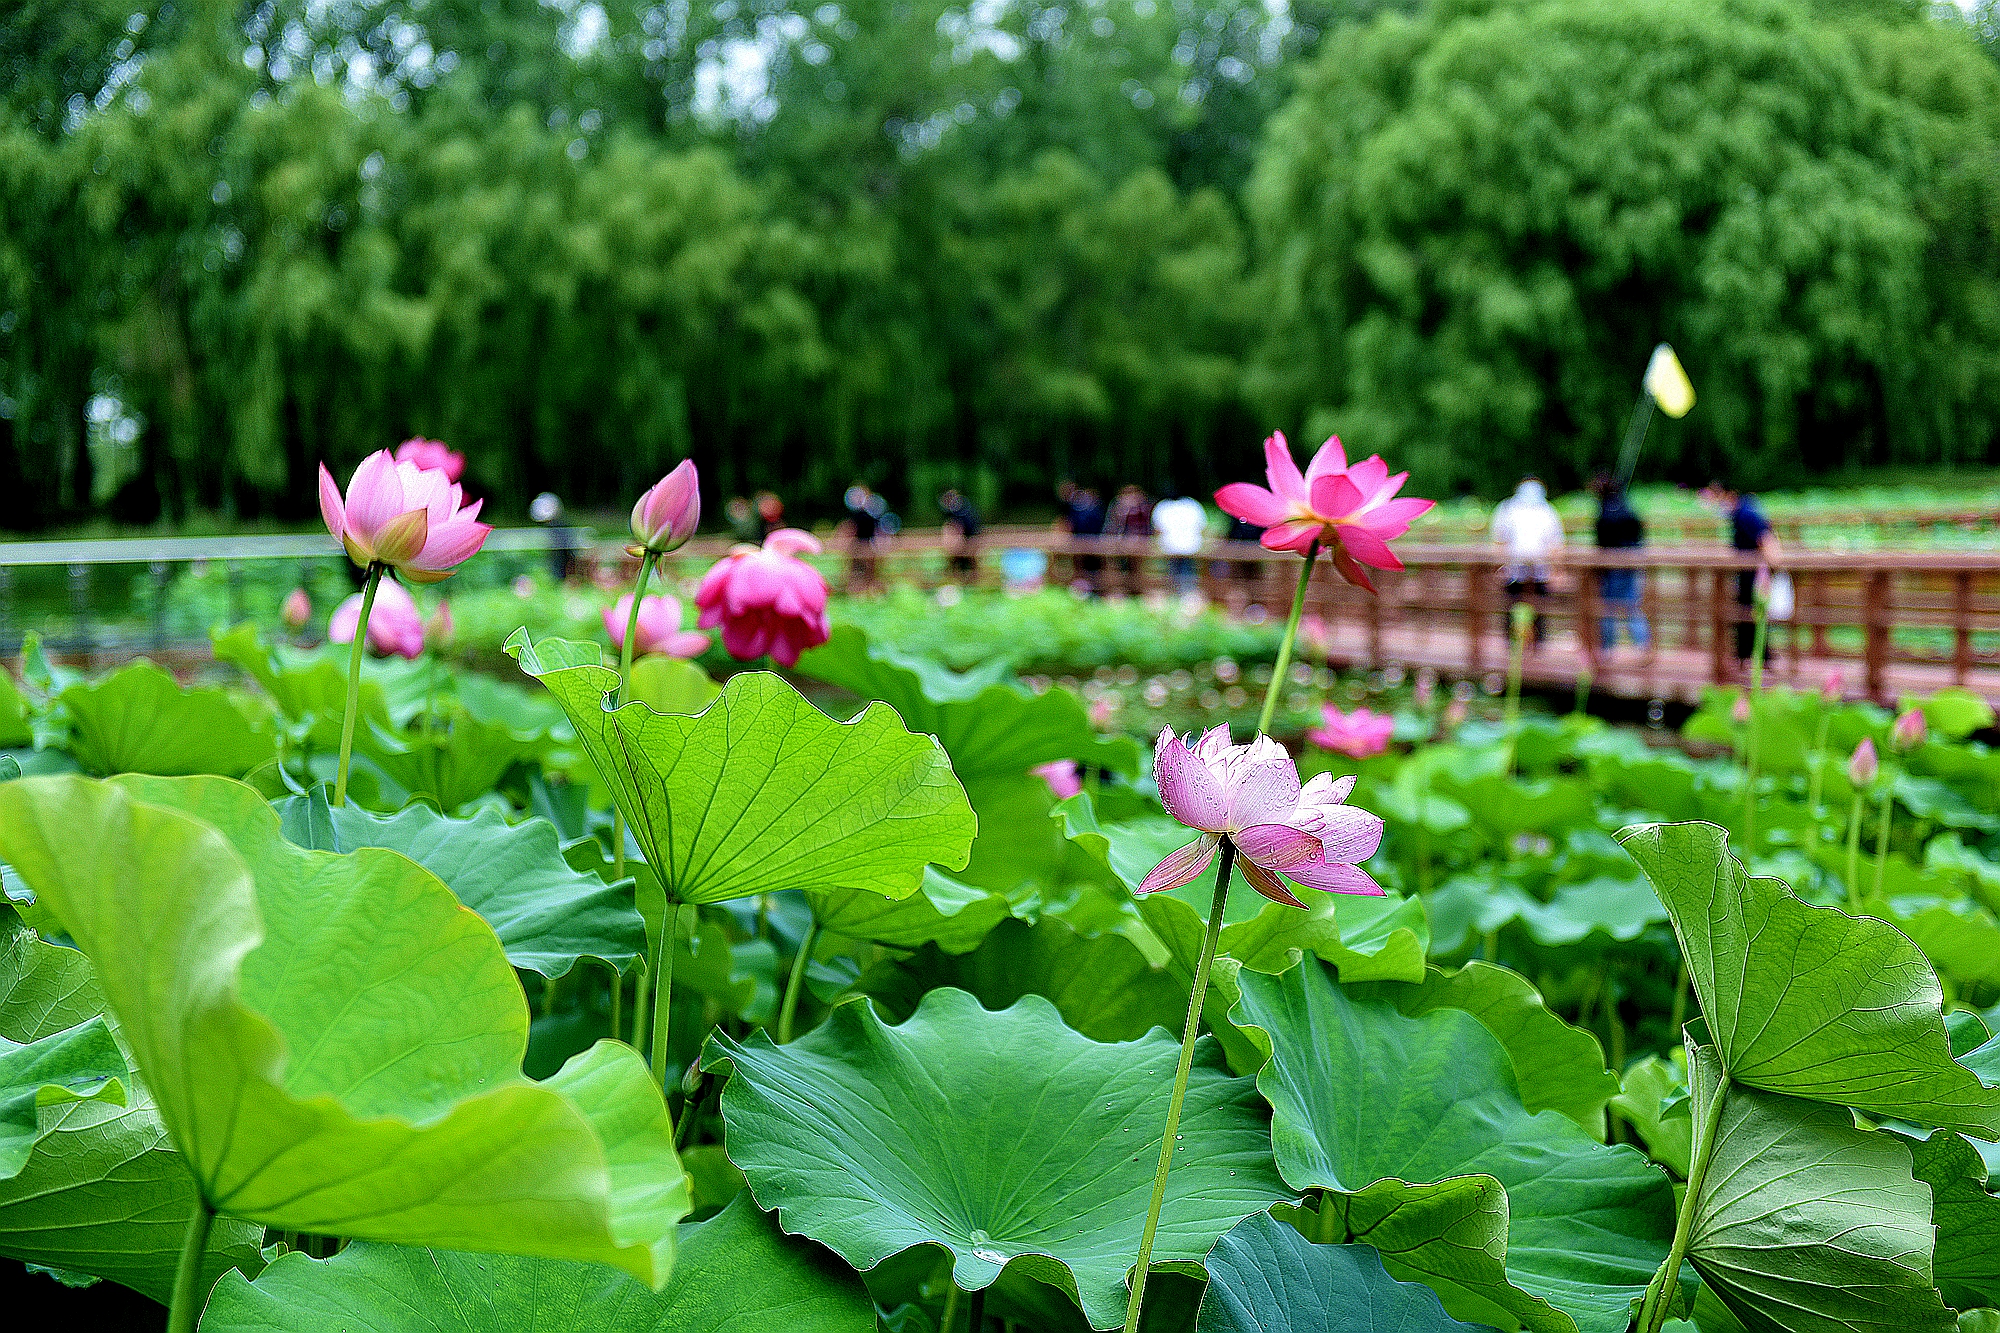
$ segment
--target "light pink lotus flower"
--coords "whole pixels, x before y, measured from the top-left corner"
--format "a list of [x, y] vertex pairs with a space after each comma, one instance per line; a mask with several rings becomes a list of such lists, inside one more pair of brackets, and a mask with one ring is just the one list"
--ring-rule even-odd
[[1108, 729], [1112, 724], [1118, 705], [1110, 695], [1101, 695], [1088, 705], [1088, 718], [1094, 728], [1101, 730]]
[[698, 475], [692, 459], [684, 460], [640, 497], [631, 512], [631, 529], [638, 551], [666, 552], [678, 548], [693, 536], [699, 524], [700, 510]]
[[1190, 748], [1168, 728], [1157, 739], [1154, 772], [1165, 807], [1180, 823], [1203, 832], [1201, 838], [1160, 861], [1136, 890], [1140, 895], [1168, 890], [1195, 879], [1207, 869], [1225, 837], [1234, 844], [1244, 876], [1261, 895], [1289, 906], [1304, 907], [1278, 876], [1329, 892], [1380, 895], [1383, 891], [1358, 864], [1375, 853], [1384, 831], [1381, 818], [1343, 803], [1355, 780], [1320, 773], [1301, 787], [1291, 756], [1276, 742], [1262, 735], [1246, 745], [1232, 745], [1226, 726], [1216, 726]]
[[1751, 720], [1752, 714], [1751, 704], [1747, 695], [1738, 694], [1732, 706], [1731, 717], [1734, 724], [1740, 726], [1748, 725]]
[[425, 623], [426, 636], [435, 641], [441, 649], [449, 646], [455, 639], [455, 623], [448, 599], [440, 599], [436, 608]]
[[418, 468], [442, 471], [450, 482], [458, 482], [462, 478], [466, 462], [464, 455], [451, 449], [442, 442], [414, 436], [400, 444], [395, 452], [395, 461], [410, 463]]
[[[369, 648], [381, 655], [396, 655], [413, 660], [422, 655], [425, 641], [424, 622], [411, 594], [395, 581], [385, 578], [380, 582], [370, 614], [367, 636]], [[352, 643], [358, 626], [364, 594], [356, 593], [341, 603], [332, 614], [328, 628], [328, 641], [337, 644]]]
[[1852, 785], [1858, 788], [1867, 787], [1875, 781], [1879, 771], [1879, 764], [1876, 748], [1870, 738], [1864, 738], [1855, 749], [1847, 767], [1847, 774]]
[[1080, 794], [1083, 789], [1079, 765], [1074, 759], [1064, 759], [1037, 766], [1029, 770], [1032, 775], [1042, 778], [1056, 799], [1063, 800]]
[[[680, 602], [671, 596], [649, 595], [641, 600], [633, 655], [661, 654], [678, 658], [694, 658], [706, 651], [711, 641], [710, 635], [681, 629], [682, 613]], [[623, 652], [626, 627], [631, 617], [632, 595], [628, 592], [604, 612], [603, 619], [614, 650]]]
[[1900, 751], [1913, 749], [1925, 741], [1927, 733], [1927, 720], [1921, 709], [1911, 708], [1899, 715], [1893, 724], [1890, 736], [1892, 747]]
[[802, 530], [787, 528], [772, 532], [761, 547], [739, 545], [708, 571], [697, 590], [696, 600], [701, 612], [698, 624], [704, 628], [721, 627], [724, 648], [733, 658], [749, 661], [768, 654], [781, 665], [793, 667], [804, 650], [825, 643], [830, 635], [826, 582], [817, 569], [798, 557], [802, 553], [817, 553], [823, 548], [816, 538]]
[[330, 533], [341, 541], [353, 561], [364, 568], [377, 563], [397, 569], [408, 580], [418, 583], [440, 582], [480, 548], [492, 528], [476, 521], [483, 501], [463, 505], [461, 488], [439, 469], [422, 469], [410, 462], [398, 462], [384, 449], [364, 459], [353, 475], [344, 499], [323, 463], [319, 470], [321, 513]]
[[281, 616], [284, 624], [295, 633], [302, 629], [312, 618], [312, 604], [309, 596], [303, 588], [294, 588], [285, 598], [281, 607]]
[[1827, 672], [1821, 687], [1821, 695], [1824, 702], [1833, 703], [1841, 701], [1844, 697], [1845, 688], [1844, 673], [1838, 669], [1832, 669]]
[[1279, 431], [1265, 441], [1269, 490], [1247, 483], [1232, 483], [1215, 492], [1218, 505], [1227, 513], [1266, 528], [1260, 540], [1267, 549], [1307, 553], [1315, 541], [1329, 550], [1336, 568], [1348, 582], [1374, 593], [1375, 588], [1362, 566], [1398, 571], [1404, 566], [1387, 544], [1405, 533], [1412, 521], [1433, 507], [1433, 500], [1395, 497], [1407, 479], [1408, 472], [1392, 475], [1378, 455], [1349, 466], [1338, 437], [1331, 437], [1318, 450], [1302, 475], [1293, 459], [1285, 436]]
[[1323, 726], [1308, 731], [1308, 738], [1314, 745], [1361, 759], [1382, 753], [1388, 746], [1395, 725], [1393, 715], [1360, 708], [1345, 714], [1330, 702], [1323, 705]]

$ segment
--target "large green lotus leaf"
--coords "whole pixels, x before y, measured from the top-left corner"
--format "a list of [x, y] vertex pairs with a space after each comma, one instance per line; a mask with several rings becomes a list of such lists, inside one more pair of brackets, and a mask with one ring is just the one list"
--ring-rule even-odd
[[1136, 1039], [1156, 1027], [1177, 1031], [1184, 1025], [1188, 1001], [1188, 987], [1149, 963], [1136, 946], [1120, 935], [1082, 936], [1058, 918], [1045, 918], [1031, 926], [1020, 919], [1005, 921], [972, 951], [954, 957], [932, 946], [907, 959], [879, 964], [864, 974], [858, 986], [899, 1021], [916, 1011], [925, 993], [946, 985], [969, 991], [988, 1009], [1003, 1009], [1032, 993], [1053, 1002], [1067, 1026], [1098, 1042]]
[[325, 1262], [294, 1252], [273, 1263], [254, 1283], [236, 1274], [215, 1289], [199, 1326], [206, 1333], [317, 1333], [337, 1329], [361, 1333], [873, 1333], [875, 1310], [861, 1281], [816, 1246], [788, 1237], [742, 1193], [711, 1220], [682, 1228], [679, 1256], [667, 1287], [656, 1293], [613, 1268], [558, 1260], [482, 1255], [360, 1242]]
[[0, 669], [0, 748], [28, 748], [34, 745], [34, 731], [29, 721], [27, 704], [12, 675]]
[[658, 712], [692, 715], [701, 712], [721, 693], [721, 688], [704, 669], [694, 662], [658, 655], [649, 655], [635, 661], [632, 666], [631, 683], [627, 698], [641, 701]]
[[1386, 999], [1350, 995], [1319, 965], [1309, 961], [1277, 978], [1243, 972], [1237, 1021], [1260, 1029], [1272, 1054], [1257, 1083], [1274, 1108], [1272, 1136], [1280, 1171], [1293, 1187], [1329, 1190], [1327, 1240], [1362, 1240], [1382, 1250], [1392, 1270], [1431, 1283], [1458, 1317], [1570, 1333], [1621, 1333], [1639, 1296], [1666, 1255], [1675, 1219], [1667, 1178], [1633, 1149], [1600, 1145], [1573, 1121], [1552, 1111], [1530, 1112], [1521, 1101], [1509, 1052], [1478, 1018], [1452, 1007], [1407, 1017]]
[[2000, 1199], [1988, 1191], [1988, 1167], [1974, 1147], [1956, 1134], [1940, 1130], [1911, 1145], [1915, 1177], [1929, 1185], [1933, 1195], [1932, 1217], [1937, 1237], [1932, 1275], [1945, 1301], [1956, 1308], [2000, 1304]]
[[1413, 1018], [1440, 1009], [1459, 1009], [1473, 1014], [1497, 1037], [1511, 1059], [1520, 1097], [1529, 1111], [1557, 1110], [1601, 1140], [1605, 1132], [1604, 1106], [1620, 1091], [1619, 1078], [1606, 1067], [1602, 1048], [1595, 1036], [1566, 1022], [1549, 1010], [1539, 992], [1519, 972], [1487, 962], [1473, 961], [1453, 973], [1431, 968], [1417, 985], [1389, 983], [1352, 988], [1351, 994], [1389, 1000], [1405, 1015]]
[[1596, 808], [1591, 787], [1580, 779], [1562, 777], [1523, 781], [1499, 775], [1486, 775], [1462, 782], [1446, 782], [1447, 792], [1462, 802], [1476, 823], [1496, 838], [1510, 838], [1521, 833], [1551, 834], [1590, 821]]
[[1913, 1177], [1910, 1146], [1894, 1133], [1856, 1129], [1851, 1114], [1839, 1106], [1724, 1083], [1715, 1047], [1699, 1046], [1692, 1051], [1694, 1117], [1701, 1124], [1718, 1094], [1724, 1097], [1714, 1147], [1698, 1194], [1683, 1205], [1695, 1210], [1687, 1254], [1705, 1284], [1749, 1329], [1798, 1333], [1950, 1333], [1955, 1321], [1932, 1286], [1931, 1190]]
[[806, 896], [814, 918], [823, 928], [845, 936], [898, 948], [916, 948], [929, 943], [948, 953], [962, 953], [975, 947], [993, 928], [1013, 913], [1006, 896], [968, 885], [932, 866], [926, 868], [920, 892], [903, 899], [884, 899], [880, 894], [850, 889], [807, 889]]
[[1448, 1317], [1434, 1291], [1418, 1283], [1399, 1282], [1387, 1274], [1379, 1252], [1367, 1245], [1315, 1245], [1297, 1230], [1262, 1211], [1247, 1218], [1220, 1239], [1206, 1261], [1210, 1279], [1201, 1302], [1195, 1333], [1478, 1333], [1477, 1327]]
[[1960, 986], [2000, 982], [2000, 924], [1988, 910], [1971, 902], [1924, 897], [1897, 897], [1887, 903], [1875, 898], [1865, 905], [1866, 913], [1889, 921], [1917, 944], [1939, 974]]
[[866, 698], [890, 704], [911, 730], [935, 735], [950, 755], [954, 769], [968, 785], [979, 777], [1017, 775], [1047, 763], [1068, 758], [1130, 775], [1138, 773], [1142, 754], [1131, 737], [1097, 733], [1078, 697], [1066, 690], [1050, 690], [1038, 696], [1010, 677], [1002, 662], [958, 674], [931, 660], [869, 642], [863, 630], [840, 625], [826, 644], [802, 654], [797, 671]]
[[281, 838], [277, 816], [250, 787], [213, 778], [36, 779], [0, 784], [0, 848], [91, 959], [111, 1013], [189, 1170], [218, 1212], [291, 1230], [610, 1262], [657, 1284], [671, 1263], [672, 1225], [685, 1211], [685, 1189], [657, 1088], [631, 1048], [603, 1042], [543, 1086], [518, 1075], [528, 1030], [525, 1001], [493, 931], [427, 871], [395, 852], [369, 848], [346, 856], [300, 849]]
[[547, 748], [539, 739], [522, 739], [504, 724], [479, 721], [461, 710], [439, 728], [398, 735], [371, 726], [358, 748], [412, 799], [426, 798], [452, 814], [491, 791], [513, 765], [536, 758]]
[[937, 741], [908, 733], [890, 709], [872, 705], [850, 723], [834, 723], [777, 676], [767, 672], [738, 673], [708, 710], [694, 717], [656, 713], [641, 702], [605, 708], [618, 674], [597, 664], [598, 647], [550, 638], [534, 644], [519, 630], [506, 644], [524, 670], [542, 680], [565, 709], [668, 893], [678, 902], [714, 902], [790, 888], [863, 889], [894, 898], [915, 892], [930, 861], [952, 869], [964, 867], [977, 825], [962, 789]]
[[469, 818], [449, 818], [418, 804], [386, 818], [352, 805], [333, 808], [323, 788], [278, 802], [282, 832], [294, 844], [318, 850], [350, 852], [366, 846], [395, 850], [426, 867], [494, 928], [513, 966], [552, 978], [566, 974], [579, 958], [599, 958], [623, 972], [643, 953], [647, 936], [630, 880], [615, 884], [568, 865], [553, 824], [535, 817], [511, 826], [496, 811], [484, 810]]
[[[252, 677], [291, 720], [309, 725], [315, 743], [337, 748], [345, 713], [350, 647], [325, 643], [313, 649], [300, 649], [284, 644], [266, 644], [253, 626], [246, 623], [211, 636], [215, 658], [235, 664]], [[431, 664], [382, 657], [364, 656], [361, 691], [362, 719], [393, 730], [404, 726], [427, 708], [434, 683]]]
[[[1116, 1328], [1150, 1195], [1179, 1042], [1162, 1033], [1120, 1044], [1097, 1044], [1064, 1026], [1054, 1006], [1034, 995], [997, 1014], [961, 990], [931, 991], [909, 1022], [888, 1027], [863, 1003], [839, 1006], [822, 1026], [787, 1046], [713, 1038], [707, 1065], [734, 1067], [721, 1099], [728, 1148], [761, 1205], [778, 1210], [786, 1230], [818, 1240], [864, 1271], [915, 1245], [936, 1245], [951, 1252], [955, 1280], [968, 1291], [986, 1288], [1010, 1265], [1075, 1297], [1094, 1328]], [[1287, 1194], [1271, 1163], [1268, 1127], [1252, 1087], [1218, 1069], [1214, 1046], [1202, 1043], [1186, 1097], [1180, 1146], [1157, 1236], [1155, 1262], [1192, 1270], [1224, 1230]]]
[[1952, 1058], [1942, 1016], [1942, 992], [1936, 975], [1920, 950], [1892, 925], [1804, 903], [1779, 881], [1752, 877], [1728, 851], [1726, 832], [1709, 823], [1630, 827], [1618, 835], [1667, 905], [1718, 1056], [1735, 1083], [1854, 1107], [1924, 1125], [1957, 1129], [1985, 1137], [2000, 1137], [2000, 1093]]
[[[1625, 1068], [1622, 1089], [1611, 1104], [1644, 1138], [1649, 1156], [1684, 1180], [1690, 1171], [1693, 1129], [1692, 1117], [1685, 1112], [1686, 1089], [1677, 1066], [1658, 1056], [1647, 1056]], [[1680, 1099], [1681, 1113], [1668, 1116], [1666, 1102], [1677, 1095]]]
[[123, 1106], [126, 1096], [122, 1081], [128, 1072], [117, 1045], [102, 1017], [94, 1017], [74, 1027], [22, 1045], [0, 1036], [0, 1181], [20, 1173], [41, 1133], [40, 1108], [76, 1101], [101, 1100]]
[[[1420, 980], [1430, 936], [1420, 901], [1391, 894], [1375, 897], [1300, 892], [1309, 906], [1305, 911], [1273, 903], [1255, 893], [1238, 874], [1233, 880], [1218, 952], [1251, 970], [1276, 974], [1291, 966], [1306, 951], [1338, 965], [1347, 980]], [[1135, 888], [1162, 858], [1192, 841], [1196, 834], [1163, 815], [1101, 824], [1088, 797], [1079, 795], [1060, 802], [1055, 811], [1068, 837], [1109, 869], [1113, 877], [1128, 890]], [[1139, 900], [1143, 920], [1167, 948], [1177, 966], [1190, 978], [1199, 955], [1213, 892], [1213, 879], [1199, 879], [1178, 889]]]
[[75, 728], [71, 748], [84, 769], [100, 774], [133, 772], [170, 775], [207, 774], [239, 776], [275, 758], [274, 735], [257, 727], [220, 689], [183, 689], [169, 673], [142, 659], [98, 681], [68, 686], [59, 697]]

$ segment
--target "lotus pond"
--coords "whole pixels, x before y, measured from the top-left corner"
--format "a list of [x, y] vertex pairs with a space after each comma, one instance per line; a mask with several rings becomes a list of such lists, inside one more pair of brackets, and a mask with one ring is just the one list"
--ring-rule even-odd
[[[1454, 1329], [1994, 1333], [2000, 1316], [2000, 762], [1988, 707], [1963, 694], [1918, 701], [1920, 741], [1882, 709], [1783, 691], [1713, 695], [1677, 735], [1620, 728], [1583, 714], [1463, 718], [1400, 694], [1388, 748], [1359, 759], [1296, 741], [1301, 774], [1355, 778], [1346, 802], [1383, 818], [1373, 896], [1301, 892], [1303, 911], [1233, 882], [1208, 965], [1209, 878], [1143, 897], [1133, 891], [1194, 834], [1167, 814], [1133, 719], [991, 661], [962, 671], [844, 623], [785, 675], [643, 657], [621, 709], [603, 647], [531, 619], [492, 672], [434, 660], [367, 662], [346, 804], [329, 798], [347, 699], [347, 651], [290, 647], [245, 624], [215, 636], [216, 667], [191, 685], [143, 661], [86, 679], [30, 650], [0, 691], [0, 1247], [19, 1297], [78, 1327], [163, 1326], [166, 1305], [203, 1330], [665, 1330], [674, 1333], [1019, 1333], [1122, 1328], [1160, 1160], [1168, 1162], [1141, 1324], [1150, 1333], [1440, 1333]], [[1196, 974], [1207, 981], [1178, 1125], [1162, 1136]], [[1306, 672], [1291, 728], [1316, 715], [1326, 678]], [[1883, 755], [1875, 774], [1849, 765], [1864, 740]]]

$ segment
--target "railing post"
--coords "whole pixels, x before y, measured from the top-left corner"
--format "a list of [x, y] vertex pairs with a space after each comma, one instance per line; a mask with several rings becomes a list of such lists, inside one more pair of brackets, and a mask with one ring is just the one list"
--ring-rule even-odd
[[[1383, 641], [1383, 623], [1384, 619], [1381, 595], [1363, 598], [1367, 607], [1367, 623], [1368, 665], [1370, 669], [1380, 669], [1384, 662]], [[1377, 575], [1378, 582], [1386, 585], [1389, 581], [1381, 575]]]
[[1890, 646], [1890, 574], [1883, 570], [1869, 571], [1866, 578], [1864, 602], [1865, 654], [1865, 686], [1869, 698], [1881, 705], [1888, 702], [1886, 675]]
[[1484, 634], [1490, 611], [1488, 599], [1494, 565], [1472, 561], [1465, 566], [1466, 587], [1465, 620], [1468, 639], [1468, 673], [1476, 677], [1485, 674]]
[[1599, 665], [1599, 611], [1598, 585], [1601, 577], [1596, 567], [1587, 563], [1575, 569], [1576, 630], [1582, 656], [1594, 674]]
[[1953, 629], [1954, 633], [1954, 682], [1960, 685], [1966, 684], [1973, 662], [1971, 619], [1972, 615], [1972, 574], [1970, 570], [1958, 570], [1954, 575]]
[[1720, 686], [1728, 680], [1728, 665], [1734, 637], [1733, 621], [1727, 614], [1727, 608], [1733, 604], [1728, 589], [1733, 570], [1717, 566], [1712, 572], [1710, 594], [1711, 682]]
[[1811, 608], [1810, 634], [1811, 654], [1817, 658], [1826, 658], [1830, 652], [1826, 634], [1828, 601], [1827, 596], [1827, 575], [1823, 572], [1814, 572], [1808, 582], [1809, 595], [1805, 604]]
[[245, 614], [243, 602], [243, 578], [240, 562], [232, 559], [225, 562], [227, 591], [227, 607], [228, 623], [233, 626], [243, 621]]

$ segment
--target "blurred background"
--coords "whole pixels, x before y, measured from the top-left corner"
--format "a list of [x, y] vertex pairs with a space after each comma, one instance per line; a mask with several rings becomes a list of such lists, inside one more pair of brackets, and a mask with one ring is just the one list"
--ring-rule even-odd
[[1696, 484], [1721, 471], [1756, 489], [2000, 464], [2000, 28], [1994, 9], [1891, 0], [971, 0], [261, 0], [12, 0], [0, 9], [0, 530], [292, 525], [314, 519], [314, 470], [423, 434], [469, 456], [468, 483], [508, 522], [541, 490], [609, 509], [691, 454], [717, 497], [780, 488], [798, 522], [838, 516], [846, 485], [865, 479], [913, 521], [933, 521], [939, 488], [958, 486], [989, 516], [1050, 514], [1057, 480], [1195, 492], [1260, 471], [1259, 439], [1273, 426], [1391, 457], [1419, 495], [1500, 494], [1529, 466], [1564, 491], [1612, 463], [1651, 347], [1672, 341], [1700, 392], [1700, 411], [1654, 424], [1641, 477]]

